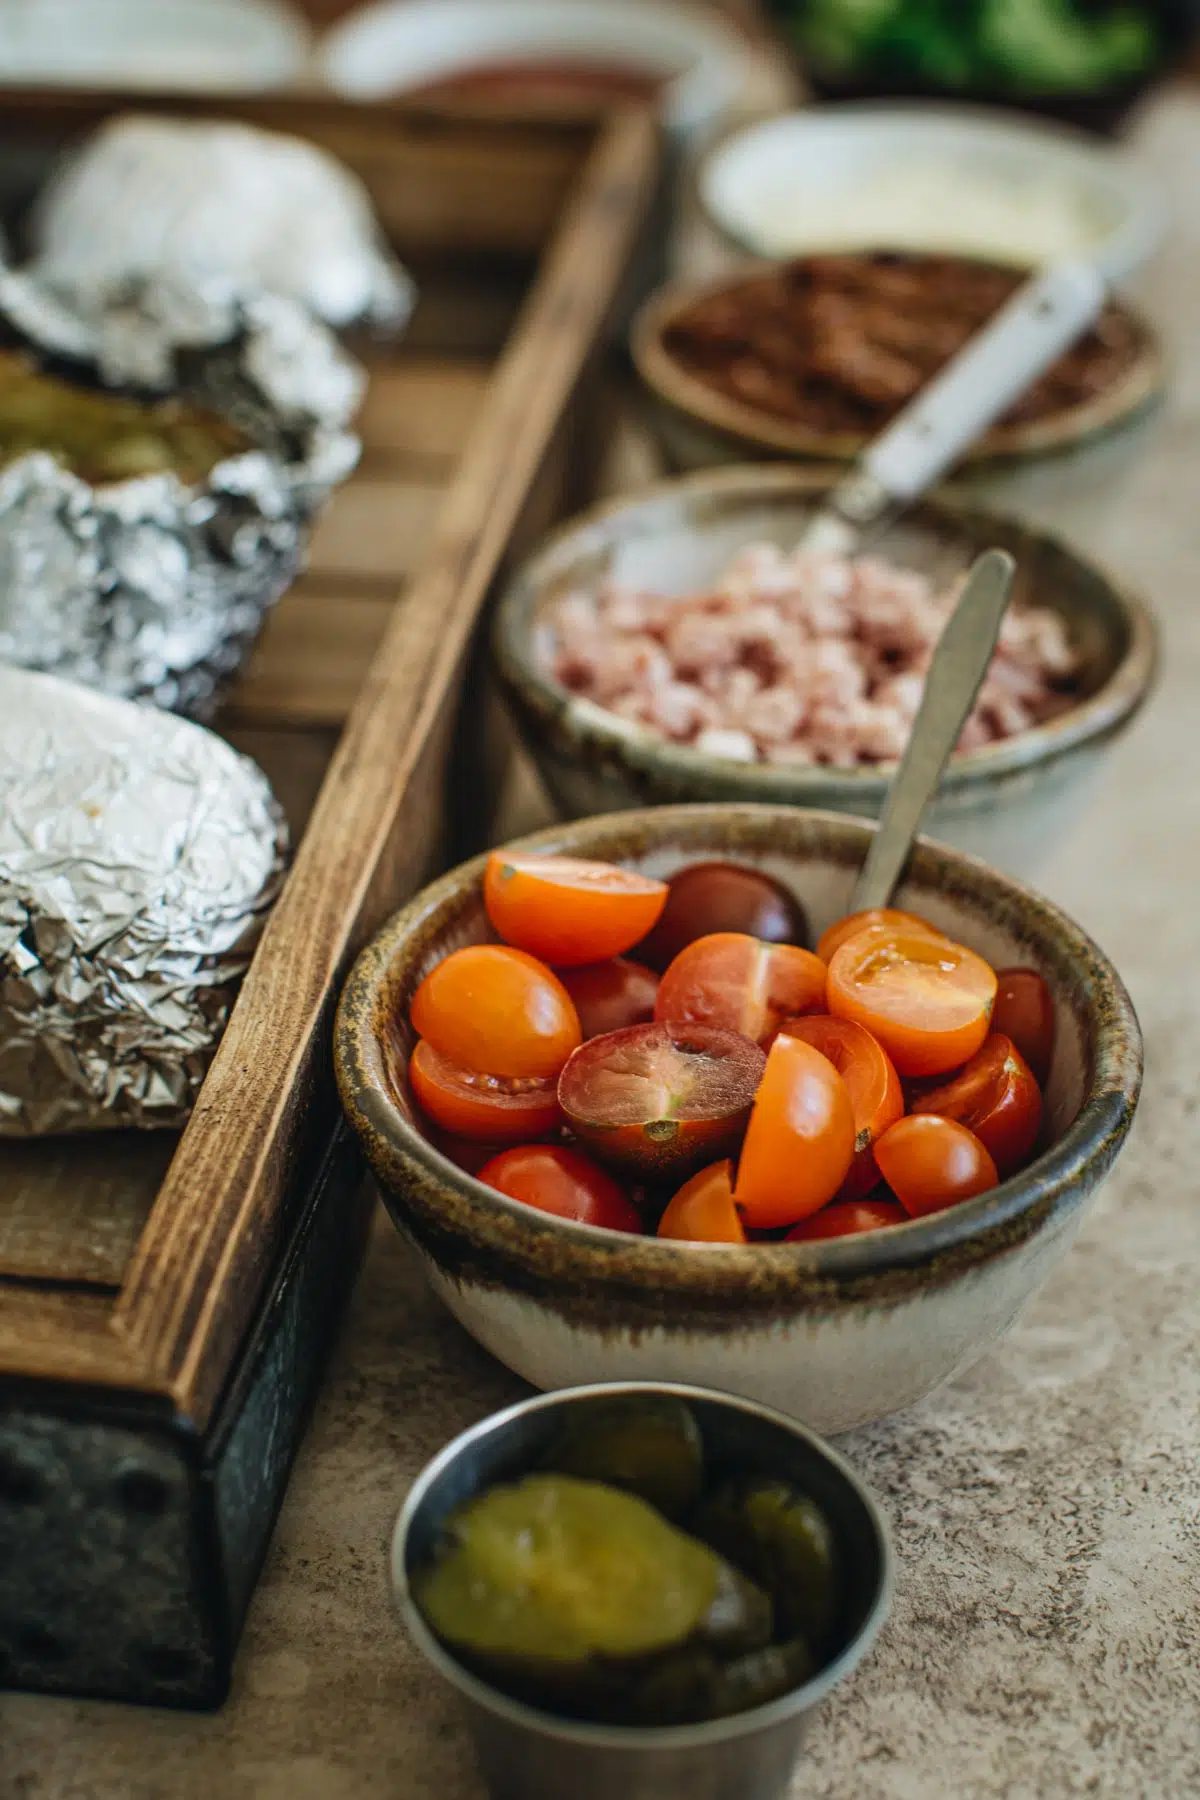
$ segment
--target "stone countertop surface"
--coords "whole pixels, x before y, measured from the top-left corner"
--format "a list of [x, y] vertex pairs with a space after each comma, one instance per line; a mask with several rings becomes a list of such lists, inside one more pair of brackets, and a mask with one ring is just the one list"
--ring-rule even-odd
[[[1170, 401], [1125, 467], [1100, 462], [1057, 484], [1032, 480], [1019, 500], [1151, 598], [1166, 631], [1161, 686], [1149, 710], [1115, 755], [1074, 839], [1061, 847], [1041, 884], [1101, 941], [1125, 975], [1146, 1031], [1148, 1085], [1133, 1140], [1068, 1257], [1007, 1339], [965, 1375], [904, 1415], [847, 1436], [841, 1446], [876, 1489], [893, 1524], [899, 1561], [895, 1609], [875, 1654], [820, 1714], [794, 1784], [794, 1800], [1177, 1800], [1200, 1795], [1200, 1197], [1194, 1133], [1200, 1108], [1200, 1009], [1195, 972], [1200, 930], [1200, 795], [1195, 752], [1200, 692], [1200, 101], [1181, 90], [1158, 101], [1140, 125], [1139, 145], [1176, 198], [1173, 238], [1141, 285], [1141, 300], [1167, 336], [1174, 363]], [[212, 1718], [0, 1695], [0, 1800], [483, 1800], [453, 1698], [411, 1650], [390, 1613], [384, 1568], [391, 1525], [411, 1478], [447, 1438], [525, 1390], [467, 1339], [426, 1291], [395, 1234], [383, 1219], [301, 1452], [245, 1633], [231, 1700]]]

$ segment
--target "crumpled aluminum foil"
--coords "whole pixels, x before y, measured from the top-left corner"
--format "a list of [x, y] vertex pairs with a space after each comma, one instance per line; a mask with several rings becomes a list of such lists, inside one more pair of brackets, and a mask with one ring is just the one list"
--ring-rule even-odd
[[0, 342], [27, 348], [54, 371], [80, 381], [194, 399], [239, 424], [257, 448], [218, 463], [205, 481], [189, 487], [168, 473], [91, 487], [43, 453], [26, 454], [0, 471], [0, 659], [203, 718], [211, 716], [224, 687], [249, 652], [267, 610], [302, 568], [312, 520], [329, 493], [356, 465], [360, 444], [345, 428], [361, 398], [364, 375], [324, 327], [296, 303], [279, 296], [241, 294], [229, 284], [142, 280], [69, 300], [34, 276], [0, 267]]
[[0, 1136], [42, 1135], [130, 1127], [178, 1127], [188, 1115], [283, 874], [287, 837], [283, 817], [260, 770], [214, 734], [183, 720], [36, 674], [0, 667]]
[[35, 270], [61, 287], [86, 292], [95, 284], [163, 274], [191, 284], [218, 273], [245, 291], [261, 290], [292, 297], [337, 330], [359, 323], [394, 331], [406, 324], [416, 299], [413, 283], [383, 242], [366, 189], [358, 179], [322, 150], [300, 139], [235, 123], [179, 120], [132, 114], [110, 121], [52, 177], [41, 195], [30, 226]]

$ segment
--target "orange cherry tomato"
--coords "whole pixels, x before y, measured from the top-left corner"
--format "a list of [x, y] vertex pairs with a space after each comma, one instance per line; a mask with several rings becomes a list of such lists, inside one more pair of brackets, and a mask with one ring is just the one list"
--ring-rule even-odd
[[922, 1095], [913, 1105], [913, 1114], [930, 1113], [962, 1123], [986, 1146], [1002, 1176], [1013, 1172], [1028, 1159], [1036, 1143], [1043, 1111], [1041, 1094], [1030, 1068], [1009, 1038], [993, 1033], [983, 1047], [951, 1081]]
[[533, 1208], [566, 1219], [627, 1233], [642, 1233], [641, 1216], [616, 1181], [581, 1152], [566, 1146], [531, 1145], [505, 1150], [481, 1169], [477, 1179], [507, 1196]]
[[873, 1152], [874, 1142], [904, 1115], [904, 1100], [899, 1078], [890, 1058], [868, 1031], [851, 1021], [822, 1015], [785, 1021], [783, 1031], [810, 1044], [833, 1063], [845, 1082], [853, 1105], [856, 1131], [856, 1154], [840, 1194], [842, 1201], [857, 1200], [872, 1190], [881, 1180]]
[[761, 1230], [791, 1225], [818, 1210], [835, 1196], [848, 1174], [855, 1151], [855, 1114], [847, 1085], [830, 1060], [801, 1039], [782, 1034], [773, 1043], [754, 1104], [738, 1167], [735, 1200], [747, 1226]]
[[573, 858], [515, 854], [499, 850], [490, 857], [484, 879], [484, 901], [491, 924], [504, 940], [558, 967], [576, 967], [623, 955], [652, 929], [663, 909], [668, 891], [665, 883], [610, 864]]
[[880, 1139], [874, 1151], [884, 1179], [909, 1217], [921, 1217], [947, 1209], [997, 1185], [999, 1178], [995, 1163], [985, 1146], [962, 1123], [930, 1114], [918, 1114], [903, 1119]]
[[707, 1027], [655, 1023], [633, 1027], [591, 1040], [576, 1051], [559, 1077], [559, 1104], [576, 1135], [606, 1164], [647, 1177], [680, 1179], [738, 1146], [766, 1062], [760, 1048], [736, 1034]]
[[815, 955], [795, 946], [766, 943], [744, 934], [720, 933], [699, 939], [675, 958], [660, 983], [655, 1009], [657, 1020], [708, 1025], [736, 1032], [766, 1046], [785, 1018], [821, 1008], [825, 1004], [826, 968]]
[[650, 936], [638, 948], [638, 958], [662, 974], [681, 951], [701, 937], [733, 931], [769, 942], [805, 944], [809, 933], [804, 909], [785, 886], [763, 872], [727, 862], [708, 862], [689, 866], [671, 878], [664, 911]]
[[880, 1200], [857, 1200], [837, 1202], [822, 1209], [793, 1228], [786, 1236], [785, 1242], [808, 1242], [864, 1233], [908, 1222], [908, 1215], [897, 1203]]
[[720, 1244], [746, 1244], [746, 1232], [733, 1198], [733, 1171], [731, 1161], [725, 1160], [700, 1171], [677, 1192], [662, 1215], [657, 1235], [662, 1238]]
[[417, 1104], [436, 1124], [455, 1137], [491, 1144], [525, 1142], [543, 1135], [561, 1125], [562, 1118], [557, 1099], [557, 1085], [553, 1080], [499, 1077], [461, 1068], [440, 1054], [433, 1046], [421, 1039], [410, 1058], [409, 1079]]
[[659, 982], [656, 974], [638, 963], [624, 958], [613, 958], [602, 962], [564, 971], [561, 979], [577, 1010], [584, 1040], [652, 1020]]
[[820, 938], [815, 954], [828, 965], [841, 945], [867, 926], [880, 925], [903, 931], [919, 931], [937, 937], [945, 935], [916, 915], [892, 908], [872, 908], [846, 916], [828, 928]]
[[1048, 986], [1040, 974], [1032, 968], [998, 970], [998, 993], [992, 1019], [993, 1029], [1011, 1040], [1024, 1058], [1040, 1086], [1044, 1087], [1049, 1075], [1052, 1061], [1056, 1027], [1053, 1001]]
[[413, 1028], [447, 1059], [463, 1068], [511, 1078], [555, 1078], [582, 1038], [578, 1015], [562, 983], [548, 968], [522, 950], [496, 945], [476, 945], [453, 952], [430, 972], [415, 991], [410, 1014]]
[[882, 926], [868, 926], [840, 946], [829, 964], [827, 994], [829, 1012], [863, 1025], [882, 1045], [902, 1077], [943, 1074], [962, 1065], [978, 1051], [987, 1035], [997, 987], [994, 971], [975, 953], [945, 938]]

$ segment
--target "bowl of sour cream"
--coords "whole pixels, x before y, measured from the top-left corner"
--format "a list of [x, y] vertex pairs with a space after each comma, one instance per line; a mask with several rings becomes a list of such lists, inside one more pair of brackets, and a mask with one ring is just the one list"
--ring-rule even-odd
[[709, 222], [727, 242], [757, 257], [776, 258], [864, 250], [919, 251], [972, 257], [1029, 269], [1065, 256], [1092, 259], [1113, 282], [1125, 278], [1155, 251], [1166, 226], [1163, 206], [1154, 183], [1121, 150], [1060, 126], [1013, 118], [979, 109], [921, 104], [849, 104], [782, 114], [739, 129], [718, 143], [701, 164], [697, 177], [700, 202]]

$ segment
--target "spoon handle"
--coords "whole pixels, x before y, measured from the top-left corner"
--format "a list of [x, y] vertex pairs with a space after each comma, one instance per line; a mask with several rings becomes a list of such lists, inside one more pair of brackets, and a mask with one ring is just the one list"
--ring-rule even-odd
[[806, 530], [804, 547], [847, 555], [887, 525], [933, 485], [992, 424], [1094, 321], [1106, 300], [1105, 280], [1096, 268], [1084, 261], [1057, 263], [1032, 276], [867, 449]]
[[992, 548], [974, 562], [954, 611], [942, 633], [928, 673], [922, 701], [905, 754], [891, 782], [880, 821], [858, 881], [850, 911], [855, 912], [887, 905], [905, 864], [922, 817], [973, 706], [991, 658], [1011, 591], [1016, 566], [1011, 555]]

